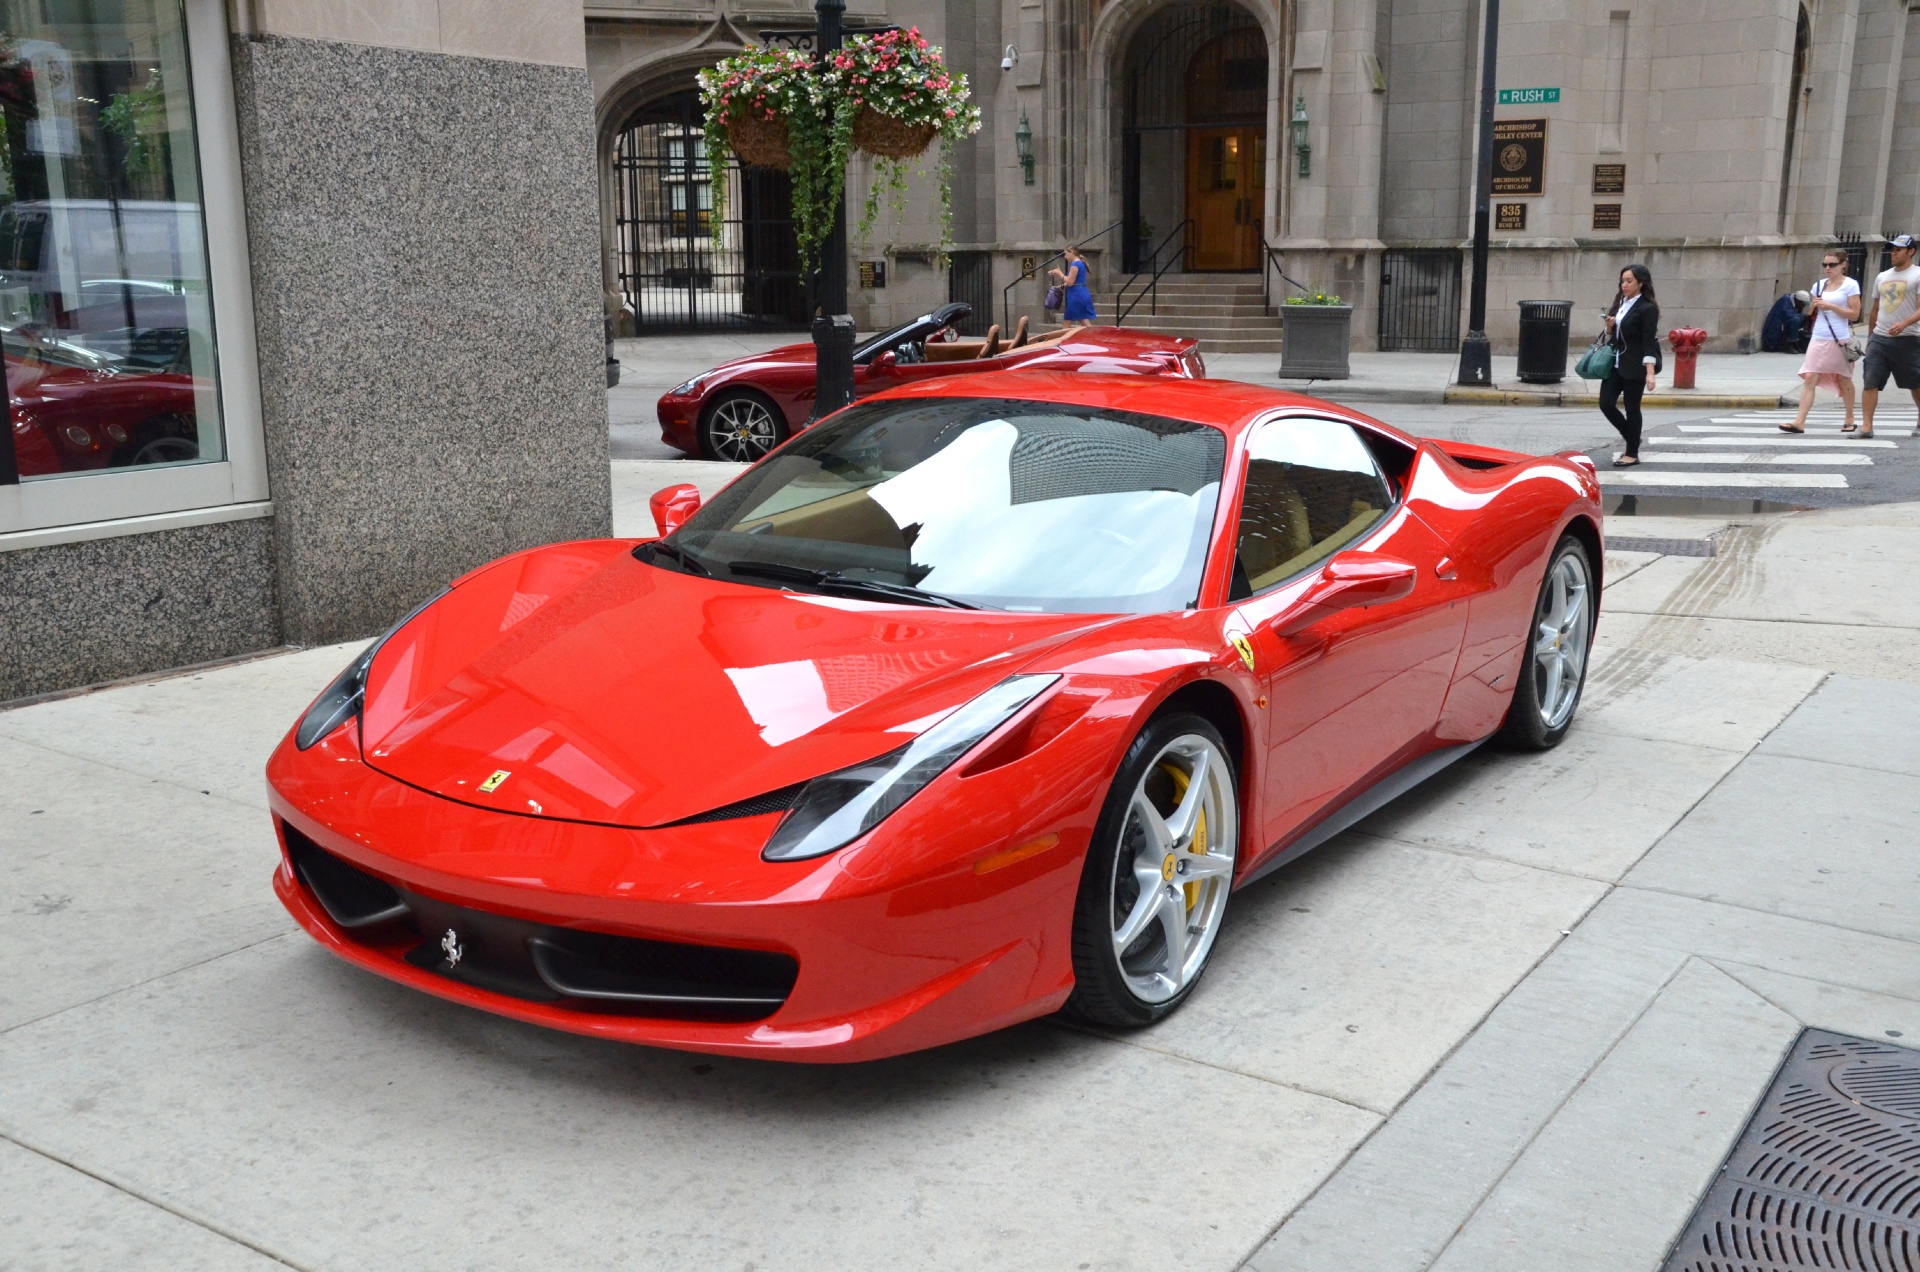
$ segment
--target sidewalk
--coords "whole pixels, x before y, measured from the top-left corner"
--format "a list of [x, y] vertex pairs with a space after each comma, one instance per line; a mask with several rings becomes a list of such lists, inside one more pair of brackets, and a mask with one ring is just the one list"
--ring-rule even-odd
[[[1209, 376], [1290, 387], [1330, 400], [1355, 403], [1456, 404], [1595, 408], [1599, 382], [1581, 380], [1570, 371], [1581, 350], [1571, 352], [1567, 379], [1555, 385], [1526, 384], [1517, 380], [1515, 356], [1493, 357], [1494, 385], [1485, 388], [1456, 386], [1457, 353], [1351, 353], [1352, 378], [1344, 381], [1292, 381], [1279, 379], [1277, 355], [1212, 355], [1207, 358]], [[1657, 392], [1644, 396], [1644, 408], [1756, 409], [1798, 405], [1800, 355], [1764, 354], [1708, 354], [1700, 357], [1695, 390], [1671, 389], [1671, 355]]]
[[[1454, 353], [1353, 353], [1350, 358], [1352, 377], [1346, 380], [1280, 380], [1278, 354], [1206, 354], [1209, 376], [1293, 389], [1330, 400], [1355, 403], [1443, 404], [1594, 407], [1599, 383], [1580, 380], [1570, 370], [1581, 349], [1570, 352], [1568, 376], [1557, 385], [1532, 385], [1517, 381], [1515, 356], [1493, 358], [1494, 385], [1485, 389], [1454, 385], [1459, 357]], [[1671, 389], [1671, 351], [1659, 391], [1643, 398], [1645, 408], [1755, 409], [1798, 405], [1800, 354], [1702, 354], [1694, 390]], [[616, 341], [616, 352], [622, 363], [622, 387], [652, 390], [653, 396], [722, 361], [785, 344], [806, 342], [806, 333], [745, 332], [694, 336], [660, 336]]]
[[[1802, 1024], [1873, 1038], [1920, 1038], [1920, 746], [1920, 597], [1887, 581], [1920, 575], [1920, 504], [1660, 523], [1671, 537], [1715, 535], [1713, 558], [1610, 552], [1595, 677], [1567, 743], [1541, 756], [1484, 750], [1292, 867], [1240, 893], [1208, 978], [1183, 1011], [1152, 1031], [1105, 1037], [1042, 1021], [917, 1056], [850, 1068], [791, 1067], [657, 1051], [542, 1031], [412, 993], [338, 962], [295, 929], [267, 889], [276, 858], [260, 770], [270, 747], [355, 647], [314, 649], [0, 712], [0, 967], [0, 1262], [36, 1268], [660, 1267], [1195, 1268], [1620, 1272], [1658, 1264]], [[1177, 1222], [1140, 1218], [1176, 1195]]]

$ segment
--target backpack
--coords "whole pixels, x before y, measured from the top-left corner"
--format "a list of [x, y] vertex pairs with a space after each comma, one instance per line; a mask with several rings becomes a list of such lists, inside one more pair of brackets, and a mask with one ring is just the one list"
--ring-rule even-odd
[[1763, 323], [1761, 334], [1761, 345], [1763, 350], [1769, 352], [1795, 352], [1793, 346], [1799, 343], [1803, 321], [1792, 294], [1782, 295], [1769, 312]]

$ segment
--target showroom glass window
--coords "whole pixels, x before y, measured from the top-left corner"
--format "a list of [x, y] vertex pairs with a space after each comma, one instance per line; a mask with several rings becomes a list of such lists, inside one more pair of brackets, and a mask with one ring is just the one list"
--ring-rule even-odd
[[141, 467], [204, 463], [224, 458], [200, 170], [184, 16], [180, 0], [0, 0], [0, 109], [6, 124], [0, 158], [0, 314], [12, 447], [0, 452], [0, 482], [26, 482]]

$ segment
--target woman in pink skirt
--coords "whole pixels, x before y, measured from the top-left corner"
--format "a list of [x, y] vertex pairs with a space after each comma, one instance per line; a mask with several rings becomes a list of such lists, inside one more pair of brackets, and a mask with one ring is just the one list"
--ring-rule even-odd
[[[1793, 423], [1778, 426], [1787, 433], [1803, 433], [1820, 381], [1826, 379], [1840, 393], [1844, 408], [1843, 433], [1855, 433], [1853, 363], [1846, 358], [1844, 350], [1851, 337], [1851, 324], [1859, 319], [1862, 304], [1861, 287], [1847, 275], [1847, 256], [1842, 252], [1829, 252], [1823, 257], [1824, 276], [1812, 289], [1807, 312], [1814, 328], [1800, 372], [1803, 384], [1798, 413]], [[1859, 436], [1871, 437], [1870, 429]]]

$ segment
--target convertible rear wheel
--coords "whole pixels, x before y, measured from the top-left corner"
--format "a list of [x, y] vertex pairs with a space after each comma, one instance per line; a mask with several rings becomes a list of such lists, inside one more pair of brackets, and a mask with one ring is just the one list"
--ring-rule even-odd
[[1586, 548], [1571, 534], [1561, 539], [1549, 564], [1536, 605], [1529, 640], [1529, 655], [1523, 663], [1503, 732], [1504, 739], [1525, 749], [1545, 750], [1557, 745], [1569, 729], [1583, 689], [1591, 644], [1596, 596]]
[[1097, 825], [1084, 868], [1075, 913], [1073, 954], [1076, 984], [1065, 1010], [1092, 1024], [1115, 1027], [1143, 1026], [1167, 1015], [1190, 994], [1206, 966], [1229, 902], [1238, 836], [1235, 771], [1219, 732], [1202, 717], [1183, 714], [1157, 718], [1136, 738], [1121, 765]]
[[750, 391], [736, 391], [720, 395], [703, 416], [700, 441], [709, 458], [724, 461], [754, 463], [786, 439], [788, 429], [774, 405], [761, 395]]

